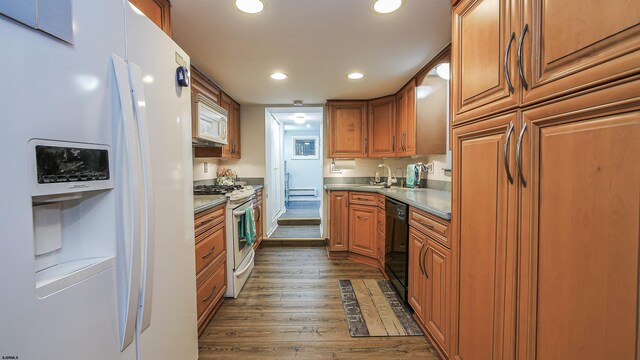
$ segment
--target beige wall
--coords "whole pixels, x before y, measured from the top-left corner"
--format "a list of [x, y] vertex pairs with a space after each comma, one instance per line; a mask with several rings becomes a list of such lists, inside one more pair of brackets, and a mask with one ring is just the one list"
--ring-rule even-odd
[[227, 167], [233, 169], [239, 177], [265, 177], [265, 165], [266, 161], [265, 150], [265, 105], [243, 105], [241, 108], [241, 159], [237, 160], [233, 159], [225, 160], [219, 160], [218, 167]]
[[[217, 167], [218, 159], [214, 158], [197, 158], [193, 157], [193, 177], [194, 181], [212, 179], [216, 177], [216, 171]], [[205, 161], [207, 164], [207, 169], [208, 169], [207, 173], [204, 173], [204, 165]]]

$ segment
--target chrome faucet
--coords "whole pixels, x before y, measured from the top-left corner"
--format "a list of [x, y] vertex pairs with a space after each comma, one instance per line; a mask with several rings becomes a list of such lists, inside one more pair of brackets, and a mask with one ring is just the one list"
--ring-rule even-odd
[[384, 167], [387, 169], [388, 173], [387, 180], [384, 186], [386, 188], [390, 188], [392, 184], [397, 183], [397, 179], [395, 175], [396, 174], [393, 174], [389, 166], [383, 163], [382, 163], [378, 165], [379, 168], [383, 168]]

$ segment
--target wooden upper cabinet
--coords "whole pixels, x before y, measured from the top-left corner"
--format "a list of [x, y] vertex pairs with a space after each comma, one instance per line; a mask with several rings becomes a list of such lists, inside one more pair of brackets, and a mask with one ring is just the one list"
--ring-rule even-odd
[[426, 277], [423, 260], [423, 255], [427, 242], [427, 237], [412, 227], [409, 228], [408, 250], [408, 302], [411, 306], [416, 316], [425, 324], [426, 288]]
[[368, 129], [368, 155], [373, 158], [392, 157], [396, 155], [396, 102], [395, 96], [389, 96], [373, 100], [368, 102], [368, 114], [369, 118]]
[[[219, 88], [200, 71], [196, 67], [192, 65], [190, 70], [191, 78], [191, 88], [192, 92], [199, 93], [204, 95], [210, 100], [218, 104], [220, 103], [220, 98], [221, 92]], [[192, 94], [192, 101], [195, 101], [195, 98]]]
[[513, 24], [518, 20], [513, 6], [517, 0], [461, 0], [453, 11], [452, 50], [452, 92], [453, 124], [516, 107], [518, 103], [520, 89], [516, 63], [517, 41]]
[[416, 86], [415, 79], [412, 79], [397, 95], [397, 132], [396, 137], [398, 144], [396, 153], [398, 157], [416, 155], [416, 143], [417, 139], [416, 128]]
[[376, 222], [377, 208], [376, 206], [357, 205], [349, 204], [349, 251], [355, 253], [371, 257], [376, 257], [376, 231], [377, 226]]
[[240, 108], [240, 104], [232, 100], [230, 113], [231, 123], [233, 127], [232, 158], [239, 159], [241, 158], [241, 129]]
[[349, 221], [348, 192], [340, 191], [331, 191], [329, 201], [330, 210], [329, 217], [329, 251], [348, 251]]
[[327, 101], [329, 116], [328, 122], [329, 124], [329, 158], [367, 158], [367, 101]]
[[169, 36], [172, 37], [171, 25], [170, 4], [170, 0], [128, 0], [134, 5]]
[[[516, 180], [514, 171], [515, 163], [514, 148], [516, 144], [517, 129], [512, 129], [511, 125], [517, 126], [516, 112], [454, 129], [453, 172], [460, 175], [454, 177], [452, 188], [452, 223], [451, 227], [452, 269], [452, 333], [450, 353], [453, 359], [513, 359], [515, 346], [515, 270], [516, 252], [515, 232]], [[508, 142], [506, 160], [505, 164], [505, 142]], [[510, 171], [513, 181], [508, 180]]]
[[523, 63], [525, 79], [528, 89], [523, 90], [523, 103], [529, 104], [640, 72], [640, 6], [637, 1], [623, 0], [610, 0], [605, 2], [597, 0], [526, 0], [524, 8], [524, 23], [521, 29], [517, 29], [522, 40]]
[[518, 360], [555, 359], [636, 359], [639, 335], [637, 326], [638, 312], [638, 295], [640, 194], [640, 81], [636, 80], [613, 87], [522, 112], [522, 120], [527, 126], [522, 142], [523, 178], [526, 185], [521, 187], [520, 210], [521, 245], [520, 296]]

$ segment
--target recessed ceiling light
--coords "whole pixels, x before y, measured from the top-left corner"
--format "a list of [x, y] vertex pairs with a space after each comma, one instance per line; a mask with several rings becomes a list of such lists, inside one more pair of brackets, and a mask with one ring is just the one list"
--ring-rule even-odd
[[307, 124], [306, 127], [309, 128], [312, 126], [309, 124]]
[[295, 123], [300, 124], [304, 124], [307, 118], [304, 113], [295, 113], [293, 117]]
[[235, 3], [236, 7], [240, 10], [246, 13], [253, 14], [261, 13], [264, 8], [264, 3], [260, 0], [236, 0]]
[[361, 73], [356, 72], [348, 74], [348, 78], [352, 80], [356, 80], [361, 79], [365, 76]]
[[437, 75], [442, 78], [446, 80], [450, 80], [450, 64], [448, 63], [442, 63], [438, 65], [437, 65], [435, 69]]
[[386, 14], [391, 13], [399, 9], [402, 5], [403, 1], [401, 0], [376, 0], [373, 4], [372, 9], [376, 12], [382, 14]]
[[276, 72], [271, 74], [271, 78], [275, 80], [283, 80], [287, 78], [288, 76], [287, 74], [279, 72]]

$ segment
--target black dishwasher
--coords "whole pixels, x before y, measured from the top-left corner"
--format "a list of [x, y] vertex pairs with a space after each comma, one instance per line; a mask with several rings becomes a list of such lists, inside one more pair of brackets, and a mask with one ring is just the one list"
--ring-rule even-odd
[[408, 253], [407, 249], [408, 235], [408, 222], [407, 218], [408, 212], [408, 207], [406, 204], [387, 198], [386, 203], [385, 261], [385, 273], [402, 299], [407, 302], [408, 295], [407, 291], [408, 283]]

